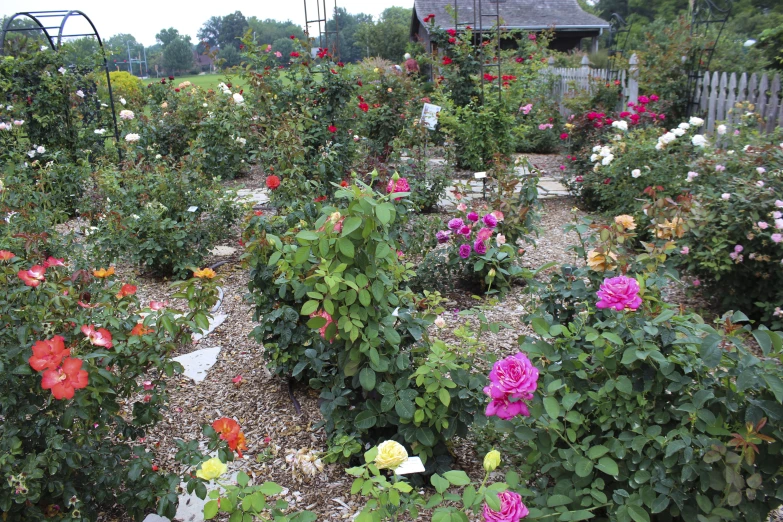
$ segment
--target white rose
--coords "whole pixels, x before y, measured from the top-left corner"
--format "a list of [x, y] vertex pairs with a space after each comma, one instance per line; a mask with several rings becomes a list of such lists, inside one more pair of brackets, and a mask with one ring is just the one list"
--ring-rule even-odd
[[614, 158], [614, 155], [610, 154], [608, 156], [604, 157], [604, 158], [601, 162], [602, 165], [607, 166], [611, 163]]
[[633, 170], [632, 170], [631, 174], [633, 178], [637, 178], [641, 176], [641, 174], [642, 174], [640, 169], [635, 169]]
[[670, 132], [679, 137], [683, 136], [686, 132], [685, 130], [680, 128], [670, 130], [672, 131]]
[[690, 128], [690, 124], [688, 123], [683, 122], [678, 125], [679, 130], [680, 129], [687, 130]]
[[704, 124], [704, 120], [700, 118], [696, 117], [691, 117], [689, 120], [690, 125], [698, 127], [702, 126]]
[[36, 150], [38, 154], [44, 154], [46, 149], [45, 148], [44, 146], [38, 146]]
[[[597, 145], [593, 147], [592, 151], [595, 152], [599, 152], [601, 150], [601, 146], [599, 145]], [[783, 147], [783, 144], [781, 144], [782, 145]]]
[[692, 144], [695, 146], [700, 147], [704, 147], [708, 145], [708, 142], [704, 136], [700, 134], [697, 134], [693, 136], [692, 140]]
[[238, 93], [234, 93], [233, 96], [233, 100], [237, 105], [241, 105], [244, 103], [244, 99], [242, 95]]
[[720, 135], [724, 135], [727, 131], [727, 126], [722, 124], [717, 127], [717, 133]]
[[612, 127], [625, 131], [628, 130], [628, 125], [626, 121], [622, 120], [612, 121]]
[[102, 129], [96, 129], [95, 128], [94, 133], [98, 135], [103, 135], [106, 131], [107, 130], [100, 128]]
[[130, 133], [125, 136], [125, 140], [130, 143], [131, 142], [135, 142], [139, 140], [140, 136], [134, 133]]
[[127, 102], [126, 101], [122, 96], [120, 99], [120, 102], [123, 106], [126, 105]]
[[599, 157], [599, 155], [597, 154], [592, 154], [590, 158], [591, 163], [592, 162], [594, 162], [598, 161]]

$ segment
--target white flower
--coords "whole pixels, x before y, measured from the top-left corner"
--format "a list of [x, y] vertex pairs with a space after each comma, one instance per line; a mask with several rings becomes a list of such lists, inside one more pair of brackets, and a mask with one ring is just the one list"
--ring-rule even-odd
[[700, 118], [696, 117], [691, 117], [689, 120], [690, 125], [698, 127], [702, 126], [704, 124], [704, 120]]
[[700, 134], [697, 134], [693, 136], [692, 140], [692, 144], [695, 146], [700, 147], [704, 147], [708, 145], [708, 142], [704, 136]]
[[[600, 151], [602, 147], [599, 145], [597, 145], [593, 147], [592, 151], [597, 153], [598, 152]], [[780, 145], [783, 147], [783, 144]]]
[[66, 73], [66, 69], [64, 67], [60, 67], [58, 70], [61, 74], [65, 74]]
[[238, 93], [234, 93], [233, 96], [233, 100], [237, 105], [241, 105], [244, 103], [244, 99], [242, 95]]
[[686, 181], [689, 182], [694, 181], [692, 180], [699, 176], [700, 175], [696, 172], [691, 171], [687, 173], [687, 176]]
[[0, 122], [0, 130], [9, 130], [13, 127], [12, 126], [9, 122], [9, 124], [3, 123], [5, 122]]
[[245, 146], [247, 140], [246, 139], [241, 137], [237, 137], [235, 141], [239, 142], [242, 146]]
[[76, 95], [84, 99], [85, 95], [82, 90], [77, 90], [76, 93]]
[[20, 126], [24, 124], [24, 120], [14, 120], [13, 124], [16, 126]]
[[685, 130], [680, 128], [676, 128], [671, 130], [671, 133], [675, 134], [678, 138], [679, 137], [683, 136], [686, 132]]
[[679, 129], [686, 130], [690, 129], [690, 124], [688, 123], [683, 122], [678, 125], [678, 127]]
[[40, 51], [45, 51], [49, 49], [49, 47], [43, 45], [40, 47]]
[[203, 107], [208, 107], [208, 104], [207, 103], [203, 103], [202, 106]]
[[141, 219], [139, 218], [141, 217], [136, 214], [132, 214], [131, 217], [136, 220]]
[[46, 150], [44, 146], [38, 146], [36, 149], [37, 153], [40, 154], [44, 154]]
[[614, 134], [612, 138], [613, 141], [618, 141], [622, 140], [622, 136], [618, 134]]
[[655, 146], [656, 150], [662, 150], [663, 148], [663, 143], [659, 141]]
[[743, 152], [747, 152], [750, 147], [750, 145], [745, 145], [743, 148]]
[[135, 117], [133, 111], [127, 110], [124, 110], [120, 111], [120, 118], [123, 120], [133, 120]]
[[732, 155], [736, 152], [733, 150], [728, 150], [727, 153], [728, 155]]
[[724, 135], [727, 131], [727, 126], [722, 124], [718, 126], [716, 130], [719, 135]]
[[729, 193], [723, 193], [721, 196], [722, 199], [725, 200], [729, 200], [731, 196], [731, 194]]
[[610, 147], [606, 146], [601, 148], [600, 153], [599, 153], [601, 157], [606, 157], [610, 155], [612, 150]]
[[607, 166], [611, 163], [614, 158], [614, 155], [610, 154], [608, 156], [604, 157], [602, 161], [601, 162], [602, 165]]
[[765, 185], [763, 181], [760, 180], [756, 182], [756, 184], [759, 188], [763, 188]]
[[633, 178], [639, 178], [641, 175], [642, 174], [640, 169], [636, 169], [632, 170], [631, 174]]
[[675, 140], [676, 140], [677, 136], [672, 132], [668, 132], [658, 138], [658, 144], [661, 147], [655, 146], [659, 151], [664, 146]]
[[162, 158], [161, 154], [156, 154], [155, 159], [160, 159]]
[[35, 156], [36, 152], [35, 150], [31, 150], [27, 152], [27, 155], [31, 158], [33, 158]]
[[598, 161], [599, 157], [599, 155], [597, 154], [592, 154], [590, 158], [591, 163], [592, 162], [594, 162]]
[[108, 107], [108, 105], [104, 103], [101, 103], [101, 107], [106, 108]]
[[439, 316], [435, 319], [434, 323], [438, 328], [442, 328], [446, 326], [445, 320], [440, 316]]
[[131, 142], [135, 142], [139, 140], [140, 136], [134, 133], [130, 133], [125, 136], [125, 140], [130, 143]]
[[353, 138], [354, 141], [357, 142], [361, 139], [360, 138], [358, 135], [354, 135]]
[[124, 97], [120, 97], [120, 102], [123, 106], [127, 103], [125, 98]]
[[763, 167], [757, 167], [756, 169], [759, 174], [764, 174], [766, 171], [767, 170]]
[[617, 120], [612, 122], [612, 127], [625, 131], [628, 130], [628, 125], [626, 121], [622, 120]]
[[98, 135], [103, 135], [106, 131], [106, 130], [102, 128], [100, 129], [96, 129], [95, 128], [94, 133]]

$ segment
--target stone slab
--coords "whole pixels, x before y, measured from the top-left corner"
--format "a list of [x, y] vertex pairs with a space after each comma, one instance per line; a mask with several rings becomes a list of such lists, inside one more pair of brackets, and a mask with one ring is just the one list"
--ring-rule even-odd
[[226, 246], [215, 246], [210, 252], [211, 255], [221, 257], [227, 257], [232, 255], [238, 250], [232, 247]]
[[268, 194], [266, 189], [262, 188], [256, 189], [241, 189], [237, 191], [238, 200], [251, 202], [255, 205], [259, 205], [267, 203], [269, 200]]
[[216, 362], [222, 347], [216, 347], [198, 350], [172, 359], [178, 362], [184, 367], [184, 375], [192, 379], [197, 383], [204, 380], [209, 370]]
[[205, 337], [211, 333], [219, 326], [225, 321], [228, 316], [227, 314], [217, 314], [209, 319], [209, 325], [208, 329], [204, 332], [200, 333], [193, 333], [193, 340], [197, 341]]

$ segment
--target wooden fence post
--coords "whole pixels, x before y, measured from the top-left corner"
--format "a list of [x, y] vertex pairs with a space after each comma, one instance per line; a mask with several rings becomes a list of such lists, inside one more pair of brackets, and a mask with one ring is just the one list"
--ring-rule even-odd
[[634, 52], [629, 61], [628, 90], [628, 101], [630, 102], [637, 103], [639, 94], [638, 81], [639, 73], [639, 69], [638, 65], [639, 61], [637, 56]]

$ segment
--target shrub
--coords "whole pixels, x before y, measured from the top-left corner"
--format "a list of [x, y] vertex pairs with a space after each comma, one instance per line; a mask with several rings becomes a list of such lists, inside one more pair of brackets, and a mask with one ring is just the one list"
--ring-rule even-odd
[[310, 386], [320, 391], [323, 425], [332, 441], [353, 452], [343, 436], [369, 441], [393, 437], [408, 444], [433, 469], [448, 462], [444, 442], [455, 435], [464, 435], [473, 420], [482, 380], [470, 376], [468, 360], [441, 342], [429, 342], [424, 332], [438, 312], [438, 295], [417, 296], [403, 286], [413, 275], [411, 263], [403, 264], [397, 254], [397, 244], [390, 238], [390, 230], [397, 226], [399, 213], [394, 200], [408, 195], [399, 191], [383, 197], [373, 193], [367, 186], [351, 186], [337, 191], [334, 196], [346, 206], [321, 208], [314, 223], [302, 222], [276, 236], [273, 225], [260, 218], [251, 218], [247, 257], [252, 267], [250, 287], [260, 323], [252, 334], [264, 346], [274, 371], [309, 381]]
[[188, 277], [191, 267], [201, 265], [209, 251], [239, 217], [239, 209], [230, 192], [224, 191], [216, 180], [207, 180], [187, 165], [178, 170], [159, 165], [153, 168], [148, 166], [122, 171], [104, 169], [97, 174], [96, 179], [98, 186], [93, 208], [89, 214], [91, 228], [87, 230], [89, 243], [94, 247], [94, 255], [105, 263], [123, 257], [148, 269], [154, 274], [162, 276]]
[[[126, 71], [110, 71], [110, 77], [115, 106], [115, 110], [119, 111], [125, 108], [139, 111], [143, 109], [145, 99], [141, 81], [135, 76]], [[104, 75], [104, 80], [101, 85], [103, 89], [107, 89]], [[127, 102], [124, 104], [120, 101], [123, 99]]]
[[0, 471], [5, 479], [0, 484], [0, 508], [11, 520], [44, 520], [54, 514], [93, 521], [101, 510], [119, 504], [137, 519], [159, 503], [159, 512], [173, 518], [176, 507], [176, 489], [181, 477], [161, 472], [154, 465], [155, 455], [136, 442], [160, 420], [168, 399], [166, 379], [182, 370], [169, 356], [178, 343], [194, 329], [206, 326], [207, 312], [216, 300], [216, 281], [193, 279], [179, 284], [177, 297], [188, 296], [190, 309], [178, 314], [162, 303], [141, 304], [130, 281], [115, 279], [113, 268], [99, 268], [79, 256], [72, 243], [44, 235], [12, 237], [5, 233], [0, 239], [0, 321], [4, 326], [0, 331], [0, 418]]

